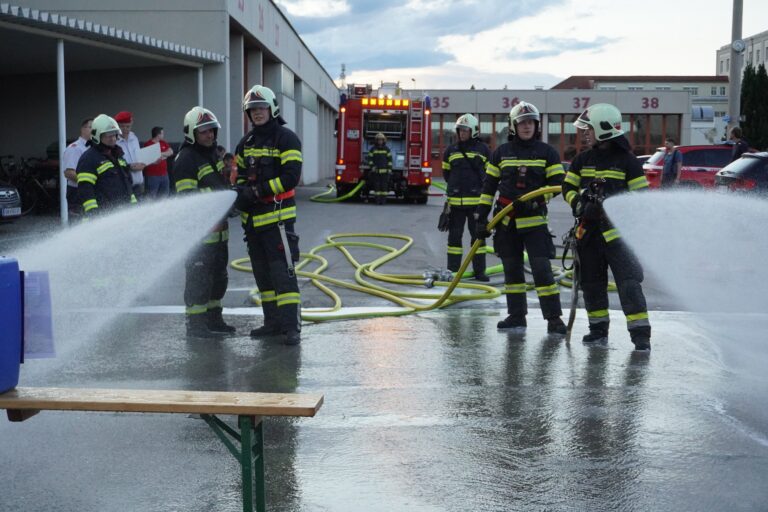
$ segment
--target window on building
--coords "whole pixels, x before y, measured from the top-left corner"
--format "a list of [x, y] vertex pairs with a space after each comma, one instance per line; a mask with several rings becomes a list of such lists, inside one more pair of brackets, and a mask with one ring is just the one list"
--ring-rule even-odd
[[692, 96], [698, 96], [698, 87], [683, 87], [683, 90], [686, 91], [690, 92]]
[[752, 51], [750, 50], [747, 55], [747, 60], [746, 58], [747, 63], [751, 63], [752, 61]]
[[726, 60], [726, 72], [730, 72], [730, 60], [728, 57]]
[[661, 91], [667, 91], [671, 90], [671, 87], [669, 86], [656, 86], [655, 89]]
[[760, 49], [756, 49], [755, 60], [755, 64], [758, 65], [761, 63], [760, 60]]
[[663, 141], [666, 137], [671, 137], [679, 141], [680, 139], [680, 126], [681, 116], [674, 114], [665, 115], [659, 114], [632, 114], [629, 119], [629, 123], [622, 123], [628, 125], [625, 130], [635, 153], [639, 155], [644, 154], [652, 154], [662, 145]]
[[726, 94], [726, 88], [725, 86], [721, 86], [720, 89], [720, 94], [721, 96], [725, 96]]
[[717, 86], [712, 86], [711, 89], [711, 96], [716, 96], [717, 94]]
[[508, 138], [509, 133], [508, 122], [508, 116], [503, 114], [495, 114], [495, 125], [494, 123], [495, 130], [491, 145], [493, 149], [506, 142]]
[[628, 86], [628, 90], [633, 91], [641, 91], [644, 89], [643, 86]]
[[721, 74], [725, 73], [725, 61], [721, 60], [720, 63], [720, 72]]
[[480, 136], [481, 140], [487, 144], [493, 147], [494, 138], [494, 118], [493, 114], [480, 114], [479, 119], [480, 127], [479, 125]]
[[610, 86], [602, 85], [598, 87], [598, 90], [612, 91], [616, 90], [616, 87], [614, 86]]

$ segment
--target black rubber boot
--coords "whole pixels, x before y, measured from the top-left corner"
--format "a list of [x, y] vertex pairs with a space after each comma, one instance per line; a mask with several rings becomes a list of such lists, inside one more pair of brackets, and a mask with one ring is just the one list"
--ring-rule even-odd
[[475, 273], [473, 279], [477, 281], [484, 282], [489, 282], [490, 278], [483, 272], [484, 273]]
[[514, 317], [510, 315], [505, 319], [497, 323], [497, 327], [499, 330], [508, 329], [524, 329], [527, 327], [526, 318]]
[[299, 345], [301, 340], [299, 331], [294, 330], [290, 330], [285, 334], [284, 345]]
[[608, 331], [607, 327], [592, 327], [591, 325], [589, 333], [582, 338], [582, 342], [587, 344], [592, 343], [603, 343], [607, 342], [608, 335]]
[[261, 326], [250, 331], [250, 337], [255, 338], [263, 337], [274, 336], [281, 334], [282, 332], [279, 326], [275, 325], [270, 325], [266, 324]]
[[651, 347], [650, 338], [644, 335], [634, 335], [630, 337], [632, 342], [635, 346], [635, 351], [650, 351]]
[[548, 318], [547, 332], [551, 334], [556, 334], [565, 335], [567, 332], [567, 328], [563, 321], [562, 321], [561, 317]]
[[222, 308], [213, 308], [208, 310], [207, 315], [207, 323], [208, 329], [216, 333], [231, 334], [236, 332], [236, 328], [225, 323], [222, 316]]
[[220, 334], [209, 329], [207, 323], [207, 315], [202, 314], [188, 316], [186, 322], [186, 336], [194, 338], [220, 338]]

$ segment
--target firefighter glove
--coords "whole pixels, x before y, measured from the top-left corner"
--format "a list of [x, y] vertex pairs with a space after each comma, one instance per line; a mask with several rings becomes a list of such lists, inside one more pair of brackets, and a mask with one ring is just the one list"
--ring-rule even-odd
[[488, 226], [489, 220], [485, 217], [481, 217], [477, 219], [476, 226], [476, 238], [480, 239], [484, 239], [488, 238], [493, 234], [488, 230]]
[[438, 230], [441, 232], [447, 232], [449, 229], [450, 220], [449, 215], [450, 217], [450, 203], [446, 202], [441, 213], [439, 217], [438, 226]]
[[235, 207], [241, 211], [245, 211], [249, 209], [253, 203], [257, 200], [259, 196], [257, 187], [245, 184], [247, 185], [237, 186], [237, 197], [235, 203]]
[[583, 209], [583, 213], [582, 218], [587, 221], [591, 221], [598, 220], [602, 217], [602, 212], [603, 212], [601, 204], [593, 201], [589, 201], [584, 204]]

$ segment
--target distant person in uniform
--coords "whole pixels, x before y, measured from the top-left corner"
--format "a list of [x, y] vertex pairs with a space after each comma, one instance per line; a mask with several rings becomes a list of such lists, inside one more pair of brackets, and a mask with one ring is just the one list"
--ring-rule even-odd
[[79, 138], [70, 144], [65, 149], [63, 154], [64, 174], [67, 181], [67, 185], [66, 198], [70, 214], [77, 214], [81, 213], [81, 208], [77, 200], [77, 165], [80, 158], [87, 149], [87, 143], [90, 138], [93, 118], [88, 118], [81, 121]]

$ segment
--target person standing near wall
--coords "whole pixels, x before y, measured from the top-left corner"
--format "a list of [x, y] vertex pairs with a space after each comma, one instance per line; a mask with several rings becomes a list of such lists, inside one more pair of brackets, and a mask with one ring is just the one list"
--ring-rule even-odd
[[152, 128], [151, 137], [143, 146], [146, 147], [155, 144], [160, 144], [160, 159], [156, 162], [145, 167], [143, 172], [145, 177], [146, 191], [148, 197], [152, 199], [164, 199], [168, 197], [170, 189], [170, 183], [167, 168], [167, 159], [173, 155], [173, 150], [164, 138], [164, 131], [162, 127], [156, 126]]
[[132, 178], [133, 188], [134, 195], [138, 198], [142, 196], [144, 192], [144, 182], [143, 171], [145, 164], [138, 161], [138, 153], [140, 148], [140, 144], [138, 138], [131, 130], [134, 120], [132, 113], [127, 111], [120, 111], [114, 118], [120, 128], [120, 133], [118, 136], [117, 144], [122, 148], [125, 161], [129, 164]]
[[77, 200], [77, 165], [80, 158], [88, 149], [87, 144], [90, 137], [93, 118], [88, 118], [81, 121], [79, 138], [66, 147], [63, 154], [64, 174], [67, 181], [67, 185], [66, 198], [70, 214], [78, 214], [82, 211]]

